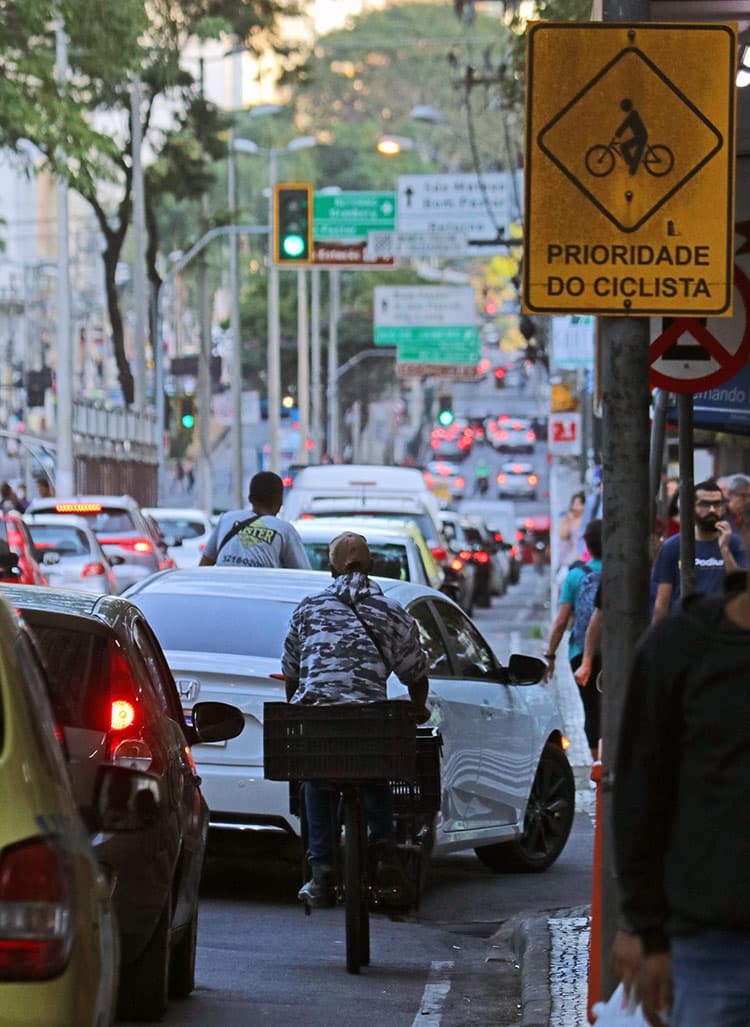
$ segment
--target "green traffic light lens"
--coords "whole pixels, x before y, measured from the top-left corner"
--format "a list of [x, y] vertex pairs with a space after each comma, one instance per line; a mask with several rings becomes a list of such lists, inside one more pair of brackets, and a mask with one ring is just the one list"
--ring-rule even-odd
[[195, 424], [195, 419], [194, 415], [190, 414], [186, 414], [182, 416], [181, 421], [182, 425], [187, 429], [192, 429]]
[[299, 257], [305, 252], [305, 240], [299, 234], [290, 234], [285, 237], [282, 242], [282, 251], [286, 256], [294, 258]]
[[442, 410], [438, 416], [438, 420], [440, 425], [446, 427], [452, 424], [454, 420], [454, 416], [452, 412], [447, 410]]

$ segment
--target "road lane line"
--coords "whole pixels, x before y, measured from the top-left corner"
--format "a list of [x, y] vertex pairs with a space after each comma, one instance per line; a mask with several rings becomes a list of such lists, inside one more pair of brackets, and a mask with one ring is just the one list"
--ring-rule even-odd
[[443, 1006], [451, 987], [450, 971], [454, 968], [454, 961], [432, 961], [429, 978], [424, 990], [419, 1010], [413, 1022], [412, 1027], [440, 1027]]

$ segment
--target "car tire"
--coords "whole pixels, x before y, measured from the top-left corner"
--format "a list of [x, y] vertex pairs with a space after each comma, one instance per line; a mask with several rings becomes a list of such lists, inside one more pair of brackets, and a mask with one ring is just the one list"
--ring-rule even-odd
[[495, 872], [543, 872], [554, 863], [563, 850], [572, 826], [575, 809], [575, 783], [572, 769], [564, 753], [557, 745], [548, 742], [542, 753], [530, 794], [525, 815], [523, 833], [511, 842], [475, 847], [475, 853], [482, 863]]
[[172, 947], [169, 966], [169, 994], [171, 998], [182, 999], [188, 997], [195, 988], [195, 967], [197, 944], [198, 912], [197, 904], [189, 924], [180, 940]]
[[171, 898], [168, 898], [161, 913], [153, 934], [136, 960], [121, 967], [117, 1012], [117, 1019], [154, 1022], [162, 1019], [166, 1012], [168, 1003], [170, 951], [170, 934], [172, 914]]

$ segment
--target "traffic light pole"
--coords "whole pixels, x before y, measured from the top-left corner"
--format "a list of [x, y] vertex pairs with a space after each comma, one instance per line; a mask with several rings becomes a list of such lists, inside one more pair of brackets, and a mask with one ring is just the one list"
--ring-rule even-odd
[[280, 352], [279, 271], [275, 261], [273, 228], [274, 222], [274, 188], [277, 176], [277, 166], [276, 151], [272, 149], [269, 153], [269, 224], [271, 228], [268, 243], [268, 285], [267, 308], [268, 325], [267, 336], [267, 385], [270, 469], [278, 473], [280, 469], [280, 411], [281, 395]]

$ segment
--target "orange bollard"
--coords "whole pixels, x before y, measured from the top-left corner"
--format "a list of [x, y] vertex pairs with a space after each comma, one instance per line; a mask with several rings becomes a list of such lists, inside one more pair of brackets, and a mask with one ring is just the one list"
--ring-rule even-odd
[[599, 759], [593, 763], [590, 777], [596, 786], [592, 891], [587, 1007], [588, 1023], [594, 1023], [593, 1006], [601, 1000], [601, 964], [600, 960], [601, 942], [601, 904], [602, 900], [601, 829], [602, 797], [601, 780], [602, 775], [601, 746], [600, 742]]

